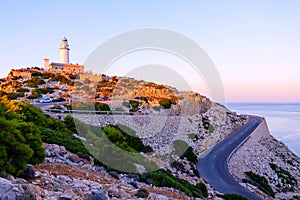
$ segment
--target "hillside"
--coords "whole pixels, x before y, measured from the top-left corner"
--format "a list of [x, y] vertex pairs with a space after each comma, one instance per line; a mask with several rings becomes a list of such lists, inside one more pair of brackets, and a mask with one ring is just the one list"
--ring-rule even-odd
[[[27, 181], [16, 177], [20, 173], [12, 173], [15, 177], [8, 176], [9, 183], [2, 178], [3, 185], [10, 193], [0, 193], [0, 197], [4, 195], [31, 195], [38, 199], [49, 199], [53, 198], [68, 199], [87, 199], [99, 195], [114, 199], [135, 199], [138, 193], [147, 193], [150, 199], [164, 199], [173, 198], [180, 199], [203, 198], [208, 195], [209, 200], [220, 196], [199, 176], [196, 166], [197, 156], [201, 155], [245, 123], [245, 119], [221, 105], [200, 94], [193, 92], [181, 92], [172, 87], [123, 77], [85, 74], [81, 76], [69, 74], [53, 74], [38, 68], [22, 69], [23, 76], [12, 76], [12, 72], [6, 79], [1, 79], [0, 92], [2, 108], [1, 117], [7, 123], [15, 123], [9, 115], [5, 114], [10, 109], [21, 123], [28, 123], [36, 129], [36, 134], [40, 134], [46, 156], [44, 163], [40, 164], [41, 160], [34, 163], [27, 159], [27, 163], [36, 164], [32, 167], [36, 170], [35, 176]], [[272, 190], [277, 194], [276, 198], [299, 198], [299, 158], [293, 155], [287, 148], [283, 148], [282, 153], [277, 152], [281, 144], [270, 136], [255, 140], [250, 139], [234, 154], [229, 163], [230, 171], [240, 182], [247, 177], [244, 172], [252, 171], [262, 176], [268, 173], [268, 181], [271, 185]], [[52, 100], [63, 97], [65, 101], [57, 103], [38, 103], [39, 98], [50, 97]], [[253, 161], [257, 158], [264, 165], [263, 169]], [[271, 198], [269, 194], [261, 193], [263, 198]], [[271, 179], [274, 173], [278, 175], [276, 180]], [[283, 179], [278, 173], [289, 175]], [[25, 133], [19, 128], [17, 132], [21, 135]], [[110, 141], [114, 144], [116, 148], [111, 148]], [[259, 187], [252, 186], [255, 190], [260, 191]], [[162, 168], [158, 171], [150, 172], [151, 170]], [[19, 188], [25, 185], [28, 190]], [[288, 184], [280, 184], [284, 180]], [[32, 103], [30, 105], [21, 101]], [[261, 138], [262, 133], [256, 137]], [[131, 173], [136, 174], [132, 178]], [[250, 148], [256, 146], [255, 150]]]

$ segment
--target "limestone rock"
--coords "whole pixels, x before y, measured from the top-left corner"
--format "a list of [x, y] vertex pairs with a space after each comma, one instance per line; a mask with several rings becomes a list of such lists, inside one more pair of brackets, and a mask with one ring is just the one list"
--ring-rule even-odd
[[108, 194], [109, 193], [105, 190], [95, 190], [97, 191], [92, 191], [92, 194], [91, 194], [87, 196], [87, 200], [107, 200], [109, 199]]
[[9, 192], [13, 187], [13, 185], [6, 179], [0, 177], [0, 196], [2, 200], [4, 196], [7, 192]]

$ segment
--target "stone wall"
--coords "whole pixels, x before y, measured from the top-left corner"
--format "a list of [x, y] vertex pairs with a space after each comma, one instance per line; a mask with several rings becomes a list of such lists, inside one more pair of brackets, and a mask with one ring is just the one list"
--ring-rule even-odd
[[250, 139], [254, 142], [258, 142], [261, 138], [266, 138], [270, 136], [269, 128], [268, 127], [267, 123], [265, 119], [263, 119], [262, 123], [259, 125], [251, 135], [249, 139]]

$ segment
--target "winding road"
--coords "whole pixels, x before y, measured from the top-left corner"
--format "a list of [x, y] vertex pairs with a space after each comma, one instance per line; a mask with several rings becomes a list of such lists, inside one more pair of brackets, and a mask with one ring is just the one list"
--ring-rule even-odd
[[197, 167], [201, 175], [207, 183], [209, 183], [213, 188], [219, 192], [224, 194], [228, 193], [232, 194], [233, 193], [242, 195], [246, 197], [251, 200], [261, 199], [256, 195], [252, 193], [247, 189], [239, 184], [232, 176], [229, 171], [228, 166], [228, 161], [233, 152], [242, 144], [261, 123], [262, 119], [258, 117], [249, 116], [249, 121], [243, 126], [234, 132], [228, 137], [214, 146], [204, 157], [199, 158], [197, 165]]

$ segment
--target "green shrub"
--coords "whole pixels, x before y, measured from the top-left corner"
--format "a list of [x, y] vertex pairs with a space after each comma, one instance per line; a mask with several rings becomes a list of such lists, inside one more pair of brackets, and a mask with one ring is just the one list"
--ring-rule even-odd
[[29, 92], [29, 89], [25, 88], [20, 88], [16, 91], [19, 92]]
[[41, 95], [37, 94], [33, 95], [31, 95], [26, 98], [33, 100], [31, 99], [36, 99], [41, 98]]
[[10, 121], [5, 120], [4, 118], [0, 118], [0, 124], [1, 128], [0, 133], [0, 144], [1, 142], [0, 150], [1, 154], [0, 155], [0, 171], [2, 176], [5, 176], [6, 174], [19, 175], [20, 171], [26, 168], [26, 164], [30, 162], [33, 154], [33, 150], [26, 143], [26, 141], [19, 130], [16, 129], [16, 122]]
[[33, 73], [32, 71], [31, 76], [34, 77], [41, 76], [39, 77], [43, 76], [43, 73], [36, 71], [34, 72]]
[[191, 184], [187, 181], [183, 179], [178, 178], [174, 176], [169, 172], [165, 170], [161, 169], [160, 170], [148, 172], [142, 175], [140, 175], [140, 181], [145, 182], [149, 184], [152, 184], [158, 187], [172, 187], [181, 191], [187, 194], [187, 195], [200, 198], [203, 197], [201, 193], [199, 193], [199, 189], [194, 185]]
[[115, 128], [121, 132], [124, 137], [125, 137], [128, 144], [128, 146], [129, 146], [134, 149], [138, 152], [142, 152], [146, 153], [153, 152], [153, 149], [149, 146], [145, 146], [142, 141], [136, 134], [136, 132], [132, 129], [121, 124], [116, 124], [118, 125], [113, 127]]
[[140, 104], [138, 101], [130, 100], [129, 99], [129, 103], [131, 107], [132, 111], [137, 111], [138, 107]]
[[247, 198], [241, 195], [235, 194], [225, 194], [224, 196], [223, 194], [223, 199], [226, 200], [249, 200]]
[[164, 109], [168, 109], [171, 108], [171, 100], [167, 98], [160, 98], [159, 103]]
[[58, 75], [53, 77], [52, 78], [51, 76], [50, 81], [55, 82], [53, 81], [58, 81], [62, 83], [66, 84], [70, 86], [74, 86], [74, 82], [62, 75]]
[[65, 124], [67, 129], [71, 131], [72, 133], [76, 133], [77, 135], [77, 130], [75, 125], [74, 118], [72, 116], [68, 115], [64, 118], [64, 124]]
[[198, 159], [192, 148], [189, 146], [186, 150], [181, 157], [184, 157], [192, 163], [195, 164], [197, 163]]
[[294, 164], [292, 160], [288, 160], [287, 163], [292, 166], [294, 166]]
[[14, 100], [18, 98], [18, 94], [16, 93], [8, 93], [7, 95], [8, 99], [13, 100]]
[[16, 129], [20, 131], [25, 140], [26, 144], [33, 150], [33, 154], [29, 162], [31, 164], [37, 164], [43, 162], [45, 157], [45, 150], [42, 146], [42, 141], [40, 131], [37, 126], [36, 126], [31, 122], [20, 122], [16, 124]]
[[7, 174], [18, 175], [21, 170], [25, 169], [27, 163], [36, 164], [43, 162], [45, 156], [45, 152], [42, 146], [42, 142], [40, 134], [40, 130], [31, 122], [26, 122], [26, 115], [25, 110], [21, 109], [29, 105], [19, 102], [13, 102], [8, 100], [7, 98], [3, 97], [0, 104], [0, 145], [0, 173], [4, 176]]
[[196, 186], [201, 192], [204, 197], [208, 197], [208, 191], [206, 185], [204, 183], [200, 182], [201, 183], [197, 183]]
[[289, 184], [295, 186], [297, 186], [297, 180], [287, 171], [273, 163], [269, 163], [270, 167], [274, 170], [278, 177], [282, 179], [284, 184]]
[[39, 85], [45, 84], [45, 81], [42, 79], [38, 77], [35, 77], [31, 79], [24, 82], [25, 83], [27, 87], [35, 88], [39, 87], [37, 86]]
[[181, 162], [175, 161], [171, 163], [170, 166], [175, 169], [177, 170], [175, 171], [180, 171], [185, 173], [186, 171], [186, 170], [184, 166]]
[[149, 196], [149, 192], [147, 190], [143, 189], [139, 189], [135, 195], [136, 196], [139, 198], [147, 198]]
[[211, 125], [209, 119], [205, 117], [203, 117], [202, 120], [202, 124], [205, 129], [208, 130], [209, 133], [212, 133], [214, 131], [214, 127]]
[[99, 102], [96, 102], [95, 105], [95, 109], [98, 111], [110, 111], [110, 108], [107, 104]]
[[5, 91], [1, 90], [0, 91], [0, 97], [5, 96], [7, 96], [7, 93]]
[[173, 140], [173, 144], [174, 150], [175, 148], [174, 154], [180, 156], [180, 158], [185, 158], [191, 162], [191, 163], [196, 164], [198, 159], [197, 158], [197, 157], [193, 151], [193, 149], [189, 146], [188, 145], [185, 141], [179, 140], [175, 140], [174, 142]]
[[48, 79], [53, 78], [56, 76], [52, 73], [48, 72], [44, 72], [42, 75], [43, 80], [44, 79]]
[[53, 130], [50, 128], [40, 127], [41, 132], [42, 140], [47, 143], [61, 145], [59, 146], [64, 146], [67, 150], [73, 153], [77, 153], [80, 152], [85, 154], [89, 154], [89, 153], [83, 144], [81, 140], [75, 137], [71, 134], [65, 131]]
[[245, 172], [246, 175], [253, 181], [259, 184], [259, 186], [263, 188], [266, 191], [273, 197], [275, 196], [275, 194], [271, 187], [268, 183], [267, 179], [263, 176], [261, 176], [250, 171], [251, 172]]
[[50, 93], [50, 94], [54, 93], [54, 88], [35, 88], [37, 89], [33, 89], [32, 92], [31, 96], [26, 97], [29, 99], [34, 99], [41, 98], [43, 94], [45, 94]]

